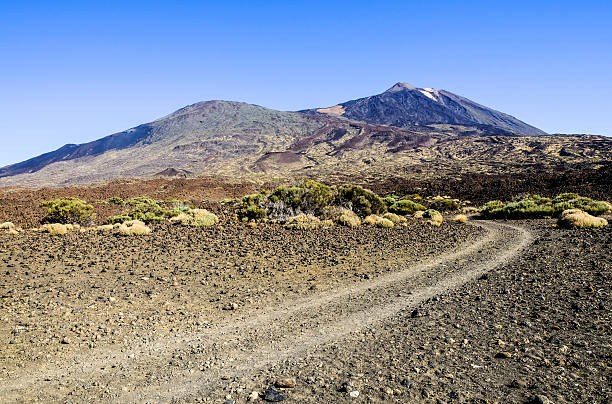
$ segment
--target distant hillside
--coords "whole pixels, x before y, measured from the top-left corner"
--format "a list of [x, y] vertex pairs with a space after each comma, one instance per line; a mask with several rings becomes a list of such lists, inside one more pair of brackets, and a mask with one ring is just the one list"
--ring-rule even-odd
[[[0, 187], [33, 187], [87, 184], [125, 177], [145, 178], [156, 177], [193, 177], [202, 175], [257, 179], [274, 177], [359, 178], [370, 181], [398, 176], [406, 178], [518, 172], [553, 172], [571, 167], [594, 168], [612, 164], [612, 139], [598, 136], [575, 136], [547, 135], [506, 115], [484, 108], [446, 92], [412, 88], [405, 84], [399, 84], [380, 95], [350, 102], [328, 109], [302, 112], [282, 112], [244, 103], [221, 101], [200, 102], [186, 107], [155, 121], [81, 145], [69, 145], [20, 163], [0, 168]], [[370, 111], [369, 116], [378, 116], [384, 125], [355, 120], [364, 118], [358, 111]], [[410, 119], [400, 113], [401, 108], [415, 112]], [[457, 98], [463, 106], [450, 108]], [[525, 136], [529, 129], [539, 136]], [[479, 123], [461, 123], [477, 119]], [[415, 102], [423, 107], [414, 109]]]
[[318, 164], [317, 151], [332, 159], [340, 159], [349, 150], [370, 150], [398, 152], [409, 148], [431, 144], [433, 140], [425, 133], [418, 133], [403, 129], [350, 121], [327, 116], [275, 111], [258, 106], [238, 102], [210, 101], [190, 105], [156, 121], [82, 145], [66, 145], [59, 149], [20, 163], [0, 168], [0, 185], [18, 186], [63, 185], [95, 182], [121, 177], [172, 176], [216, 172], [239, 176], [286, 170], [288, 168], [301, 168]]
[[409, 84], [399, 82], [384, 93], [342, 103], [332, 107], [307, 110], [313, 112], [328, 114], [371, 123], [390, 125], [400, 127], [411, 127], [415, 125], [446, 124], [454, 124], [472, 126], [486, 126], [491, 133], [497, 130], [497, 134], [533, 135], [542, 135], [546, 133], [509, 115], [478, 104], [468, 99], [444, 90], [437, 90], [430, 88], [417, 88]]

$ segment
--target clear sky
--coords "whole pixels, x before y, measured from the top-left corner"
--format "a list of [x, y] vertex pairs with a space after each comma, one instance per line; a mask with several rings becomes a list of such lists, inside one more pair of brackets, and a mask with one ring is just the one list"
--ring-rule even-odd
[[2, 1], [0, 9], [0, 166], [21, 161], [69, 143], [84, 143], [158, 118], [190, 103], [213, 99], [243, 101], [285, 111], [333, 105], [339, 102], [379, 93], [401, 80], [417, 86], [445, 89], [513, 115], [548, 132], [612, 134], [612, 1], [358, 1], [151, 1]]

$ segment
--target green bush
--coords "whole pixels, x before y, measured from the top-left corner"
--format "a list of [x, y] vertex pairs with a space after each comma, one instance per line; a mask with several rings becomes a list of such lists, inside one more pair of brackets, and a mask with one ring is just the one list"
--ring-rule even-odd
[[491, 201], [484, 205], [480, 210], [481, 215], [486, 218], [523, 219], [527, 219], [557, 217], [564, 211], [570, 209], [579, 209], [593, 215], [600, 215], [610, 211], [610, 205], [604, 201], [595, 201], [589, 198], [583, 197], [575, 193], [563, 193], [552, 199], [535, 195], [527, 195], [521, 200], [505, 203], [501, 201]]
[[431, 202], [429, 207], [436, 210], [443, 212], [453, 211], [459, 209], [460, 205], [460, 201], [457, 199], [453, 199], [441, 197], [434, 197]]
[[109, 198], [105, 201], [108, 203], [118, 205], [124, 205], [125, 202], [124, 201], [122, 198], [118, 197], [113, 197]]
[[138, 197], [136, 198], [132, 198], [124, 202], [124, 205], [132, 208], [132, 209], [117, 216], [108, 217], [107, 223], [122, 223], [131, 220], [137, 220], [145, 223], [158, 222], [177, 216], [182, 213], [189, 211], [189, 207], [184, 205], [168, 207], [164, 206], [164, 202], [144, 197]]
[[338, 188], [337, 201], [340, 204], [350, 204], [350, 205], [355, 213], [363, 217], [373, 214], [380, 214], [386, 212], [386, 206], [385, 201], [373, 192], [359, 186], [345, 185]]
[[258, 221], [267, 218], [267, 211], [264, 209], [254, 205], [250, 205], [243, 208], [240, 212], [243, 220], [253, 220]]
[[389, 207], [389, 211], [396, 214], [403, 215], [407, 215], [412, 214], [417, 211], [425, 211], [426, 207], [418, 203], [414, 202], [410, 200], [404, 200], [406, 199], [398, 201]]
[[42, 223], [78, 224], [87, 226], [93, 224], [95, 217], [94, 209], [93, 206], [82, 200], [77, 198], [60, 198], [52, 201], [43, 202], [39, 206], [47, 209], [47, 215], [42, 219]]

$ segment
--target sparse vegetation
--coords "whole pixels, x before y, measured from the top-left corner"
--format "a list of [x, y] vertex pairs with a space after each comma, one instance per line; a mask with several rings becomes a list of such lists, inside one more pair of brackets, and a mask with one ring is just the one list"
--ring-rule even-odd
[[413, 200], [404, 199], [396, 202], [389, 207], [389, 211], [396, 214], [401, 215], [407, 215], [412, 214], [417, 211], [425, 211], [426, 207], [424, 205], [411, 201]]
[[360, 226], [361, 222], [360, 218], [352, 210], [346, 209], [340, 209], [336, 220], [334, 221], [339, 224], [350, 227], [356, 227]]
[[391, 213], [387, 212], [389, 213], [385, 213], [382, 217], [385, 219], [389, 220], [394, 224], [398, 224], [407, 222], [407, 220], [405, 217], [397, 215], [398, 214]]
[[385, 201], [373, 192], [359, 186], [345, 185], [338, 188], [337, 199], [337, 205], [349, 208], [358, 215], [364, 217], [373, 214], [378, 214], [385, 213], [387, 209], [386, 206]]
[[59, 223], [48, 223], [41, 226], [40, 231], [48, 233], [53, 236], [63, 235], [67, 234], [68, 230], [67, 226], [63, 224]]
[[77, 198], [59, 198], [52, 201], [43, 202], [39, 206], [47, 209], [47, 214], [42, 220], [43, 224], [57, 223], [62, 224], [78, 224], [88, 226], [92, 224], [95, 218], [95, 215], [93, 206], [82, 200]]
[[301, 214], [290, 218], [286, 221], [284, 226], [289, 229], [308, 230], [312, 230], [317, 228], [322, 225], [320, 219], [312, 215]]
[[433, 209], [429, 209], [425, 211], [424, 211], [422, 215], [423, 218], [430, 219], [426, 222], [437, 227], [439, 227], [443, 222], [443, 217], [439, 211]]
[[429, 206], [432, 210], [433, 209], [437, 210], [441, 212], [446, 212], [458, 210], [460, 206], [460, 202], [459, 199], [452, 199], [447, 196], [437, 196], [432, 198], [431, 198]]
[[590, 214], [579, 209], [569, 209], [562, 212], [558, 221], [559, 226], [569, 228], [575, 227], [580, 228], [598, 228], [602, 227], [607, 226], [608, 223], [606, 219], [590, 215]]
[[132, 198], [122, 203], [122, 205], [130, 207], [130, 210], [119, 215], [110, 217], [106, 220], [108, 224], [121, 223], [132, 220], [138, 220], [145, 223], [160, 222], [179, 215], [188, 211], [190, 207], [181, 201], [175, 202], [176, 201], [165, 202], [143, 197]]
[[121, 224], [118, 228], [121, 235], [130, 236], [134, 236], [150, 234], [151, 230], [148, 226], [146, 226], [144, 222], [137, 220], [132, 220]]
[[174, 217], [169, 220], [174, 223], [179, 223], [184, 226], [198, 227], [203, 228], [212, 226], [218, 223], [219, 221], [218, 217], [214, 214], [204, 209], [191, 209]]
[[499, 200], [491, 201], [484, 205], [480, 210], [481, 215], [486, 218], [521, 219], [525, 219], [548, 218], [557, 216], [567, 209], [580, 209], [592, 215], [601, 215], [611, 210], [610, 204], [604, 201], [595, 201], [590, 198], [580, 196], [574, 193], [566, 193], [560, 195], [553, 199], [542, 197], [538, 195], [528, 195], [519, 200], [505, 203]]
[[455, 216], [454, 217], [454, 221], [458, 223], [466, 223], [468, 219], [466, 215], [464, 214], [459, 214]]

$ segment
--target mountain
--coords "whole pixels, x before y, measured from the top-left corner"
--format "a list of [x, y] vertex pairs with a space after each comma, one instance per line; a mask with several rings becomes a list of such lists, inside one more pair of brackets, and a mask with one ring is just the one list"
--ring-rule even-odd
[[407, 178], [509, 173], [519, 171], [533, 173], [558, 171], [577, 167], [595, 169], [612, 163], [612, 138], [593, 136], [572, 136], [548, 135], [509, 116], [483, 107], [447, 92], [416, 88], [399, 82], [383, 94], [341, 104], [331, 108], [298, 112], [283, 112], [245, 103], [222, 101], [198, 102], [152, 122], [81, 145], [70, 144], [23, 162], [0, 168], [0, 187], [33, 187], [89, 184], [120, 178], [219, 176], [244, 179], [287, 178], [313, 178], [342, 181], [357, 177], [361, 181], [375, 181], [396, 176]]
[[304, 112], [327, 114], [365, 122], [402, 127], [412, 127], [416, 125], [453, 124], [487, 127], [491, 131], [498, 131], [498, 134], [533, 135], [545, 135], [546, 133], [507, 114], [489, 108], [465, 98], [444, 90], [437, 90], [430, 88], [418, 88], [406, 83], [399, 82], [381, 94], [350, 101], [327, 108], [312, 109]]
[[67, 185], [102, 181], [120, 177], [167, 176], [186, 176], [192, 173], [213, 172], [239, 176], [284, 170], [292, 167], [301, 168], [316, 165], [326, 159], [343, 159], [346, 154], [371, 150], [398, 152], [409, 148], [429, 145], [433, 140], [425, 133], [419, 133], [404, 129], [351, 121], [329, 116], [276, 111], [244, 103], [221, 101], [209, 101], [193, 104], [155, 121], [81, 145], [66, 145], [56, 150], [13, 165], [0, 168], [0, 186], [7, 185]]

